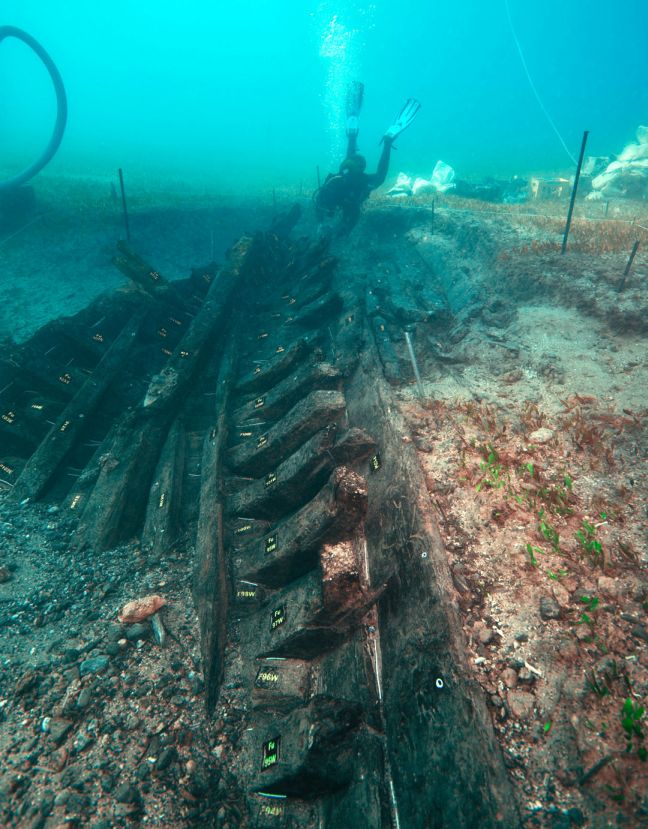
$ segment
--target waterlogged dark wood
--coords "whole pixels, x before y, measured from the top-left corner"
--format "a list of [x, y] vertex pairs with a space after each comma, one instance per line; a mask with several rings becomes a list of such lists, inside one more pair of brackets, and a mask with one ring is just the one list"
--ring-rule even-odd
[[284, 418], [268, 430], [265, 442], [258, 446], [258, 441], [253, 444], [243, 444], [230, 450], [228, 460], [231, 469], [237, 473], [259, 477], [273, 471], [283, 458], [293, 452], [320, 429], [336, 421], [343, 414], [345, 407], [344, 395], [337, 391], [314, 391], [292, 408]]
[[301, 326], [303, 327], [318, 326], [323, 324], [342, 309], [343, 303], [341, 296], [335, 292], [331, 292], [322, 296], [305, 307], [296, 314], [290, 322], [290, 326]]
[[315, 341], [313, 337], [303, 337], [288, 345], [267, 362], [260, 362], [250, 361], [250, 367], [244, 368], [244, 372], [235, 389], [236, 393], [242, 395], [254, 392], [262, 392], [270, 388], [283, 379], [312, 352], [315, 347]]
[[222, 680], [225, 649], [227, 616], [230, 604], [224, 536], [223, 512], [220, 480], [222, 463], [221, 459], [226, 439], [226, 415], [229, 396], [233, 380], [233, 371], [235, 360], [236, 338], [232, 337], [220, 367], [214, 400], [214, 421], [205, 438], [202, 460], [202, 475], [197, 533], [193, 588], [194, 600], [196, 604], [201, 634], [201, 648], [204, 664], [207, 710], [212, 711], [219, 695]]
[[[295, 579], [317, 566], [319, 550], [322, 544], [349, 537], [361, 523], [367, 510], [367, 485], [362, 477], [346, 467], [340, 467], [334, 471], [326, 485], [309, 503], [283, 523], [273, 526], [266, 537], [236, 550], [234, 574], [236, 578], [249, 580], [271, 587], [278, 587]], [[269, 546], [268, 539], [274, 540]]]
[[151, 480], [162, 442], [166, 433], [167, 422], [158, 417], [152, 418], [143, 417], [140, 411], [127, 412], [118, 422], [109, 439], [104, 442], [104, 450], [99, 459], [99, 472], [94, 488], [86, 501], [76, 534], [77, 546], [95, 549], [107, 549], [133, 536], [139, 527], [146, 506]]
[[323, 484], [335, 466], [335, 460], [331, 452], [335, 440], [337, 428], [331, 425], [316, 434], [286, 460], [277, 467], [268, 480], [264, 478], [247, 483], [237, 492], [227, 499], [227, 513], [258, 518], [275, 519], [301, 506], [312, 497]]
[[159, 459], [150, 490], [142, 539], [142, 547], [160, 554], [170, 550], [177, 539], [179, 529], [177, 524], [181, 495], [185, 454], [185, 431], [182, 422], [179, 418], [171, 426]]
[[[451, 826], [460, 829], [519, 829], [520, 820], [484, 696], [470, 669], [463, 630], [456, 606], [447, 557], [414, 448], [402, 440], [409, 433], [389, 388], [380, 375], [376, 352], [364, 354], [361, 369], [347, 387], [350, 416], [354, 422], [370, 423], [380, 445], [381, 467], [376, 474], [368, 476], [369, 508], [365, 526], [373, 590], [388, 586], [378, 606], [384, 700], [384, 729], [402, 826], [422, 829]], [[421, 788], [412, 784], [421, 780]]]
[[384, 375], [388, 382], [396, 385], [400, 384], [403, 380], [400, 367], [400, 363], [389, 334], [386, 320], [382, 317], [376, 316], [371, 320], [372, 324], [374, 339], [383, 369]]
[[251, 696], [253, 707], [275, 712], [286, 713], [307, 702], [311, 691], [313, 669], [311, 663], [295, 660], [269, 660], [265, 661], [249, 661]]
[[113, 257], [113, 264], [129, 279], [151, 296], [167, 301], [178, 308], [182, 308], [185, 304], [183, 299], [171, 282], [164, 278], [157, 270], [138, 255], [124, 241], [120, 241], [116, 244], [120, 255]]
[[273, 420], [282, 417], [302, 398], [311, 391], [315, 389], [333, 389], [339, 386], [341, 375], [339, 369], [327, 363], [312, 363], [303, 366], [295, 372], [291, 374], [262, 396], [262, 406], [258, 405], [261, 398], [255, 396], [233, 412], [232, 418], [235, 425], [244, 424], [246, 420], [251, 419]]
[[27, 463], [13, 491], [14, 497], [20, 500], [26, 498], [35, 499], [40, 495], [66, 454], [74, 444], [81, 429], [85, 426], [102, 396], [117, 374], [123, 367], [130, 354], [146, 311], [142, 309], [134, 314], [95, 368], [92, 375], [85, 382], [57, 419], [54, 425]]
[[[256, 767], [252, 787], [258, 791], [277, 792], [298, 797], [311, 797], [334, 792], [348, 784], [354, 775], [356, 755], [356, 734], [362, 722], [361, 707], [347, 701], [316, 697], [309, 705], [287, 715], [278, 717], [264, 729], [257, 729], [245, 735], [246, 748], [245, 761], [251, 773]], [[266, 747], [279, 737], [279, 751], [275, 755]]]
[[200, 368], [206, 348], [214, 345], [214, 339], [224, 327], [230, 310], [233, 291], [244, 274], [245, 266], [249, 265], [253, 248], [253, 240], [248, 237], [242, 237], [229, 253], [228, 260], [212, 282], [201, 309], [193, 320], [161, 373], [152, 379], [145, 396], [144, 407], [152, 411], [164, 408], [183, 394], [196, 372]]

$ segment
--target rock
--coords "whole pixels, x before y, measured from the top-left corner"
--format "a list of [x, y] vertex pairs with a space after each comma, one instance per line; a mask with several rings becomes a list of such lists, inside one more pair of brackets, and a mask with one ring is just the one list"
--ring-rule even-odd
[[158, 758], [156, 765], [157, 770], [161, 771], [166, 769], [177, 760], [178, 754], [177, 749], [173, 746], [169, 746], [162, 751]]
[[58, 745], [62, 743], [72, 728], [72, 722], [59, 718], [50, 718], [47, 730], [51, 741]]
[[597, 583], [599, 593], [609, 598], [619, 598], [620, 594], [620, 585], [616, 579], [604, 576], [600, 576]]
[[505, 668], [502, 673], [501, 679], [505, 686], [509, 689], [513, 689], [517, 686], [518, 677], [517, 672], [512, 668]]
[[483, 628], [478, 631], [477, 637], [479, 642], [483, 645], [489, 645], [493, 640], [494, 636], [494, 632], [489, 628]]
[[648, 630], [641, 624], [639, 624], [634, 626], [631, 630], [631, 635], [636, 638], [648, 643]]
[[130, 804], [137, 803], [140, 799], [140, 795], [137, 788], [127, 783], [123, 783], [115, 789], [114, 796], [117, 803]]
[[161, 616], [159, 613], [154, 613], [151, 618], [151, 622], [155, 640], [160, 647], [164, 647], [166, 643], [167, 637], [166, 631], [163, 624]]
[[126, 637], [128, 641], [135, 641], [139, 639], [144, 639], [148, 637], [149, 631], [149, 626], [139, 623], [132, 625], [126, 632]]
[[554, 431], [546, 427], [542, 427], [529, 434], [528, 438], [531, 443], [538, 444], [544, 444], [550, 441], [554, 436]]
[[569, 607], [571, 598], [569, 593], [567, 589], [558, 583], [553, 583], [551, 589], [554, 597], [561, 608], [565, 608]]
[[79, 667], [79, 672], [81, 677], [91, 674], [102, 673], [108, 667], [109, 661], [109, 657], [106, 655], [98, 655], [83, 661]]
[[520, 683], [528, 685], [532, 684], [536, 679], [536, 675], [526, 667], [521, 668], [518, 674], [518, 679]]
[[119, 621], [123, 623], [130, 624], [140, 622], [156, 613], [162, 607], [167, 604], [167, 600], [161, 596], [156, 594], [152, 594], [128, 603], [124, 606], [118, 616]]
[[561, 618], [561, 609], [559, 605], [553, 597], [546, 596], [541, 598], [540, 603], [540, 616], [545, 621], [559, 619]]
[[535, 698], [533, 694], [525, 691], [513, 691], [508, 692], [507, 698], [509, 707], [513, 715], [519, 719], [529, 719], [533, 714], [535, 703]]
[[525, 631], [521, 631], [517, 633], [516, 633], [514, 637], [515, 641], [520, 642], [527, 642], [529, 639], [529, 634]]
[[106, 644], [105, 649], [106, 653], [110, 656], [117, 656], [121, 652], [121, 648], [117, 642], [110, 642]]

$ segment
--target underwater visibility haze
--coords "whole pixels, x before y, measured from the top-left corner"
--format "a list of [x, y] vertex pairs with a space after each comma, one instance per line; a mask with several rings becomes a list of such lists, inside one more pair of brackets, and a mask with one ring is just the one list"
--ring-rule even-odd
[[[648, 9], [642, 0], [626, 0], [618, 4], [580, 0], [525, 3], [512, 0], [425, 3], [409, 0], [398, 3], [270, 2], [172, 4], [119, 1], [97, 4], [4, 0], [1, 23], [25, 29], [45, 46], [59, 67], [68, 91], [70, 116], [64, 143], [50, 171], [81, 175], [109, 171], [116, 167], [172, 179], [187, 177], [242, 190], [313, 181], [315, 165], [332, 165], [343, 150], [343, 103], [345, 84], [357, 78], [367, 85], [360, 146], [372, 161], [380, 137], [406, 97], [415, 97], [424, 105], [416, 128], [403, 143], [402, 165], [409, 172], [427, 176], [440, 157], [464, 177], [569, 169], [573, 166], [532, 93], [516, 44], [517, 36], [535, 87], [574, 157], [584, 128], [591, 130], [590, 153], [608, 156], [631, 140], [637, 125], [647, 119]], [[35, 56], [22, 43], [7, 39], [0, 55], [0, 168], [11, 171], [26, 163], [44, 142], [53, 119], [53, 97], [49, 79]]]
[[[648, 826], [648, 360], [648, 0], [234, 0], [1, 1], [0, 10], [0, 828], [5, 829], [191, 829], [600, 829]], [[19, 186], [11, 179], [46, 160], [46, 166]]]

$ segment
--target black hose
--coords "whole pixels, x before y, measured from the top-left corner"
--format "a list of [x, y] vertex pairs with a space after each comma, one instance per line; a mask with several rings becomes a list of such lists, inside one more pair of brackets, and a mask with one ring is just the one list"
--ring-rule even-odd
[[42, 61], [50, 76], [55, 90], [57, 103], [57, 116], [53, 132], [48, 144], [41, 156], [32, 164], [18, 174], [10, 178], [0, 181], [0, 192], [16, 188], [24, 184], [44, 168], [53, 157], [59, 148], [65, 129], [67, 118], [67, 100], [65, 90], [61, 76], [56, 66], [44, 48], [31, 36], [19, 28], [11, 26], [0, 26], [0, 44], [5, 37], [14, 37], [21, 40], [31, 48]]

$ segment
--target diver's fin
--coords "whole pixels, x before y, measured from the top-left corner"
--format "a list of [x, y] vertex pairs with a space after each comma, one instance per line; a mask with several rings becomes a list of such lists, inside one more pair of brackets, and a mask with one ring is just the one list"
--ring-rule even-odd
[[388, 128], [383, 137], [384, 140], [394, 141], [396, 137], [402, 133], [413, 121], [421, 108], [419, 101], [413, 98], [409, 98], [406, 102], [394, 123]]
[[359, 122], [358, 118], [362, 106], [364, 90], [364, 83], [357, 81], [351, 81], [347, 87], [346, 104], [346, 133], [347, 137], [353, 137], [358, 135], [359, 127]]

